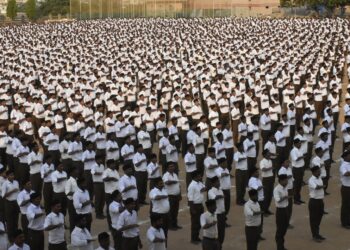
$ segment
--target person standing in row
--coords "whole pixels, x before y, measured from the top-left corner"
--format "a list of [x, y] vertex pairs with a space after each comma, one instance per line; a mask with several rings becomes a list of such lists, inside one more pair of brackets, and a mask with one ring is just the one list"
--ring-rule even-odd
[[30, 195], [30, 200], [31, 204], [28, 206], [26, 214], [27, 215], [28, 223], [28, 242], [31, 249], [42, 250], [44, 250], [44, 230], [45, 214], [43, 210], [40, 206], [41, 198], [41, 194], [39, 193], [35, 193], [35, 192]]
[[277, 250], [285, 250], [284, 243], [284, 237], [287, 231], [289, 223], [288, 218], [288, 191], [287, 189], [288, 179], [287, 175], [280, 175], [279, 174], [278, 179], [279, 184], [275, 187], [274, 192], [274, 197], [276, 208], [276, 233], [275, 238], [277, 246]]
[[340, 167], [341, 183], [342, 184], [341, 189], [341, 211], [340, 218], [342, 227], [347, 228], [345, 229], [350, 229], [350, 151], [345, 151], [342, 155], [343, 161]]
[[201, 214], [200, 217], [200, 224], [203, 231], [202, 250], [219, 250], [220, 248], [220, 243], [218, 240], [218, 233], [217, 222], [218, 224], [216, 213], [215, 215], [216, 207], [216, 201], [214, 200], [208, 200], [205, 202], [207, 209], [207, 211]]
[[248, 192], [249, 196], [249, 200], [245, 203], [244, 207], [245, 223], [245, 231], [247, 246], [247, 250], [257, 250], [259, 240], [260, 236], [261, 218], [262, 211], [259, 204], [258, 199], [258, 191], [255, 189], [250, 189]]
[[309, 200], [309, 217], [311, 230], [313, 238], [316, 242], [320, 242], [326, 239], [322, 236], [321, 236], [319, 232], [319, 228], [322, 218], [324, 214], [324, 201], [323, 203], [324, 195], [324, 187], [323, 182], [321, 176], [321, 169], [317, 166], [311, 167], [312, 176], [310, 177], [308, 182], [310, 199]]

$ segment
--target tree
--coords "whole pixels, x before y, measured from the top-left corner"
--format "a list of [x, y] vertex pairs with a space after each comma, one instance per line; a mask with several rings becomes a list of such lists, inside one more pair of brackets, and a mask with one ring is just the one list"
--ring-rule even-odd
[[7, 5], [6, 14], [7, 12], [7, 17], [9, 17], [12, 21], [17, 15], [17, 5], [16, 0], [9, 0]]
[[69, 4], [70, 4], [69, 0], [46, 0], [41, 2], [38, 8], [38, 12], [40, 16], [44, 16], [53, 15], [53, 16], [60, 15], [66, 15], [69, 11]]
[[30, 19], [28, 20], [34, 21], [36, 18], [36, 0], [27, 0], [26, 4], [25, 5], [25, 12], [27, 16]]

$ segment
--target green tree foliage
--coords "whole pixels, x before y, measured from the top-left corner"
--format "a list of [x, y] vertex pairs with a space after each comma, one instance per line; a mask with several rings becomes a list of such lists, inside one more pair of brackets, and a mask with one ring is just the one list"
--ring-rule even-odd
[[69, 0], [46, 0], [40, 4], [39, 9], [40, 16], [47, 16], [51, 15], [55, 16], [60, 15], [67, 15], [65, 14], [69, 13]]
[[10, 0], [8, 1], [7, 10], [6, 8], [7, 17], [8, 17], [13, 20], [17, 15], [17, 5], [16, 0]]
[[25, 12], [29, 20], [33, 21], [35, 20], [37, 16], [36, 15], [36, 0], [27, 0], [26, 4], [25, 5]]

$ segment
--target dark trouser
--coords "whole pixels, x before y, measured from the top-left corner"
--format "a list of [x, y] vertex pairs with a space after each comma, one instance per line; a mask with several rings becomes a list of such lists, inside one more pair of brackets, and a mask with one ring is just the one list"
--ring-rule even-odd
[[67, 207], [67, 198], [64, 192], [60, 193], [57, 193], [53, 192], [53, 200], [57, 200], [60, 201], [61, 205], [61, 212], [64, 216], [66, 215]]
[[4, 221], [5, 215], [4, 204], [4, 200], [0, 195], [0, 220], [3, 221]]
[[187, 189], [192, 180], [192, 172], [186, 172], [186, 189]]
[[30, 175], [30, 180], [32, 188], [32, 190], [38, 193], [41, 193], [42, 189], [42, 181], [40, 171], [39, 173], [33, 174]]
[[325, 191], [328, 187], [328, 181], [330, 177], [330, 176], [331, 160], [329, 159], [330, 160], [325, 160], [324, 163], [325, 168], [326, 172], [326, 176], [325, 178], [326, 182], [324, 183], [325, 187]]
[[160, 150], [159, 155], [159, 161], [162, 167], [162, 174], [164, 175], [166, 172], [167, 166], [166, 155], [162, 154]]
[[195, 155], [196, 157], [196, 161], [197, 169], [202, 175], [204, 172], [204, 164], [205, 154], [197, 154]]
[[4, 167], [6, 168], [7, 166], [7, 160], [6, 147], [4, 148], [0, 148], [0, 158]]
[[288, 212], [288, 222], [289, 224], [292, 215], [293, 209], [293, 197], [292, 199], [294, 192], [294, 190], [292, 189], [288, 189], [288, 196], [291, 198], [288, 198], [288, 204], [287, 208]]
[[119, 149], [120, 149], [124, 146], [125, 142], [125, 137], [117, 137], [116, 139]]
[[188, 130], [181, 130], [180, 133], [180, 139], [182, 143], [182, 153], [183, 159], [186, 154], [188, 149], [187, 139], [186, 136], [187, 136]]
[[[261, 223], [259, 227], [259, 231], [261, 235], [263, 231], [263, 226], [264, 218], [263, 213], [261, 213]], [[265, 203], [263, 199], [262, 201], [258, 201], [260, 207], [262, 212], [263, 212], [264, 203]]]
[[202, 250], [219, 250], [220, 248], [220, 244], [218, 240], [216, 239], [212, 239], [204, 237], [203, 236], [202, 245]]
[[168, 196], [169, 200], [170, 207], [169, 214], [169, 227], [174, 227], [178, 226], [178, 217], [179, 207], [181, 196], [181, 194], [177, 195], [170, 195]]
[[292, 169], [294, 181], [293, 183], [294, 189], [294, 201], [300, 201], [301, 199], [301, 192], [303, 181], [304, 172], [304, 168], [303, 167], [297, 168], [293, 167]]
[[7, 154], [6, 160], [7, 158], [7, 163], [8, 169], [14, 171], [14, 159], [13, 155], [9, 154]]
[[48, 250], [67, 250], [67, 247], [66, 242], [63, 242], [59, 244], [53, 244], [49, 243], [48, 248]]
[[138, 245], [139, 241], [139, 237], [130, 238], [122, 237], [122, 245], [121, 249], [124, 250], [137, 250], [139, 249]]
[[72, 168], [76, 168], [78, 172], [78, 177], [82, 177], [84, 172], [84, 166], [83, 162], [79, 161], [72, 161]]
[[255, 157], [247, 157], [248, 172], [248, 176], [252, 176], [251, 175], [254, 171], [256, 167], [257, 158]]
[[262, 144], [263, 148], [268, 140], [268, 138], [271, 132], [271, 130], [261, 130]]
[[247, 250], [257, 250], [258, 243], [260, 235], [259, 230], [259, 226], [247, 226], [245, 227], [245, 231], [247, 246]]
[[52, 156], [52, 161], [56, 168], [60, 163], [60, 151], [58, 150], [51, 150], [53, 151], [48, 151], [48, 154]]
[[309, 214], [310, 226], [313, 237], [315, 237], [319, 236], [319, 228], [324, 212], [324, 204], [323, 199], [316, 199], [310, 198], [308, 207], [309, 209]]
[[341, 222], [342, 226], [350, 226], [350, 187], [342, 186], [341, 189], [341, 196], [342, 200], [341, 205]]
[[272, 177], [266, 177], [262, 178], [263, 189], [264, 193], [264, 204], [261, 210], [267, 212], [269, 209], [272, 199], [273, 194], [274, 184], [275, 179], [274, 176], [270, 176]]
[[336, 132], [337, 128], [339, 117], [339, 112], [334, 112], [333, 115], [334, 125], [335, 130]]
[[260, 140], [258, 139], [259, 140], [255, 140], [256, 151], [255, 164], [257, 163], [257, 158], [259, 154], [260, 150]]
[[104, 183], [100, 182], [95, 182], [94, 185], [95, 204], [95, 208], [96, 216], [100, 216], [103, 215], [103, 211], [105, 202], [105, 196]]
[[200, 221], [200, 217], [203, 212], [204, 212], [204, 208], [202, 204], [190, 204], [191, 225], [191, 240], [198, 240], [199, 236], [199, 232], [201, 228]]
[[230, 189], [226, 189], [228, 190], [222, 190], [224, 195], [224, 202], [226, 216], [228, 214], [230, 210], [231, 198]]
[[83, 176], [86, 182], [86, 189], [87, 189], [91, 200], [93, 200], [93, 194], [94, 196], [93, 188], [94, 186], [92, 178], [91, 170], [84, 170]]
[[29, 174], [29, 168], [28, 164], [24, 163], [19, 163], [18, 175], [19, 173], [18, 179], [20, 187], [24, 187], [23, 186], [26, 180], [29, 180], [30, 175]]
[[43, 189], [43, 193], [44, 203], [45, 213], [48, 214], [51, 212], [51, 206], [53, 190], [52, 183], [50, 182], [44, 182]]
[[18, 228], [19, 210], [18, 204], [17, 204], [16, 200], [14, 201], [9, 201], [5, 199], [4, 203], [5, 213], [5, 220], [7, 227], [7, 231], [8, 235], [12, 235]]
[[112, 201], [112, 198], [110, 193], [105, 193], [105, 204], [106, 206], [107, 220], [110, 230], [112, 228], [111, 225], [111, 219], [109, 211], [109, 206]]
[[218, 240], [220, 244], [220, 248], [222, 247], [225, 237], [226, 219], [226, 214], [224, 213], [220, 214], [217, 214], [217, 224], [218, 236]]
[[212, 186], [212, 179], [214, 178], [208, 178], [207, 176], [205, 183], [205, 187], [206, 185], [207, 190], [211, 190], [210, 189]]
[[114, 249], [117, 250], [121, 250], [122, 248], [122, 232], [115, 230], [117, 229], [112, 228], [111, 230], [114, 243]]
[[232, 127], [233, 137], [234, 143], [238, 143], [238, 133], [239, 135], [238, 130], [239, 120], [232, 120]]
[[23, 232], [25, 236], [25, 242], [28, 242], [26, 243], [30, 242], [28, 240], [28, 222], [29, 224], [26, 214], [21, 214], [20, 218], [21, 220], [21, 225]]
[[91, 232], [92, 216], [92, 214], [90, 213], [86, 213], [88, 214], [79, 214], [82, 215], [86, 218], [86, 228]]
[[152, 145], [151, 148], [145, 148], [144, 151], [145, 157], [146, 155], [147, 162], [149, 162], [151, 157], [152, 151]]
[[28, 237], [30, 249], [40, 250], [44, 250], [44, 241], [45, 243], [44, 235], [44, 231], [40, 231], [29, 229], [28, 230]]
[[287, 152], [286, 151], [286, 147], [281, 147], [277, 146], [276, 149], [277, 156], [278, 162], [278, 166], [277, 173], [278, 171], [282, 165], [284, 161], [289, 157], [285, 156], [289, 153]]
[[71, 200], [67, 199], [67, 205], [69, 217], [69, 222], [70, 232], [72, 232], [75, 226], [76, 215], [76, 211], [73, 204], [73, 200]]
[[138, 192], [138, 201], [142, 203], [143, 202], [145, 202], [147, 190], [147, 187], [148, 175], [147, 171], [135, 171], [135, 175]]
[[156, 178], [150, 178], [149, 181], [149, 191], [151, 191], [156, 185]]
[[226, 150], [227, 166], [228, 169], [230, 173], [232, 169], [232, 167], [233, 161], [234, 149], [235, 148], [227, 148]]
[[277, 226], [275, 238], [277, 246], [277, 250], [284, 250], [284, 237], [287, 231], [288, 225], [289, 227], [288, 216], [288, 212], [287, 208], [277, 208], [276, 211], [276, 228]]
[[307, 152], [305, 158], [305, 164], [304, 168], [307, 169], [311, 168], [310, 167], [310, 163], [312, 155], [313, 144], [312, 142], [308, 142], [307, 147]]
[[236, 169], [236, 176], [235, 174], [236, 180], [236, 203], [240, 203], [244, 202], [244, 198], [246, 189], [248, 182], [248, 172], [249, 171], [245, 170]]
[[66, 159], [61, 159], [62, 164], [65, 172], [67, 173], [69, 179], [73, 163], [72, 159], [68, 159], [70, 158]]

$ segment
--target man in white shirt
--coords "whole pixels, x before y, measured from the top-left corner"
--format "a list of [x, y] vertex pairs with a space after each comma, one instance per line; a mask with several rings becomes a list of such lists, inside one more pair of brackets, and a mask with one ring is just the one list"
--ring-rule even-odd
[[32, 152], [28, 155], [28, 163], [30, 170], [30, 178], [32, 185], [32, 189], [36, 192], [41, 192], [42, 188], [42, 181], [40, 173], [40, 169], [43, 162], [43, 154], [39, 152], [39, 145], [35, 142], [32, 148]]
[[138, 216], [136, 210], [135, 211], [136, 205], [135, 200], [131, 198], [127, 198], [127, 199], [123, 201], [123, 203], [126, 209], [121, 213], [118, 219], [117, 226], [117, 230], [121, 232], [122, 232], [122, 245], [121, 249], [124, 250], [137, 250], [142, 247], [142, 243], [140, 237], [140, 232], [138, 222]]
[[291, 163], [292, 163], [292, 167], [294, 182], [294, 203], [298, 205], [305, 203], [305, 202], [301, 200], [301, 191], [303, 182], [304, 172], [304, 164], [305, 166], [304, 159], [304, 155], [301, 148], [301, 142], [299, 139], [295, 139], [294, 142], [294, 146], [290, 153]]
[[44, 211], [40, 206], [41, 198], [41, 194], [39, 193], [35, 193], [35, 192], [30, 195], [30, 200], [31, 204], [28, 206], [26, 216], [27, 214], [28, 224], [28, 242], [31, 249], [45, 250], [44, 249], [44, 227], [45, 215]]
[[309, 204], [309, 216], [311, 232], [314, 240], [318, 243], [326, 239], [319, 234], [319, 228], [322, 218], [324, 214], [324, 201], [323, 203], [324, 195], [324, 187], [321, 176], [321, 170], [317, 165], [311, 168], [312, 175], [309, 179], [308, 183], [309, 187], [309, 197], [310, 195]]
[[262, 208], [261, 206], [261, 210], [264, 211], [264, 215], [268, 216], [272, 214], [269, 210], [270, 205], [272, 200], [274, 184], [275, 179], [274, 172], [272, 160], [270, 158], [270, 153], [268, 149], [265, 149], [262, 154], [263, 155], [263, 159], [259, 162], [262, 179], [263, 188], [264, 196], [264, 204]]
[[87, 220], [85, 216], [80, 214], [81, 215], [77, 215], [76, 220], [76, 225], [74, 229], [71, 234], [71, 245], [73, 250], [93, 250], [93, 241], [90, 231], [86, 228]]
[[17, 197], [17, 202], [20, 209], [21, 216], [20, 221], [21, 219], [21, 226], [27, 240], [28, 238], [28, 228], [27, 209], [30, 204], [30, 196], [33, 192], [31, 188], [31, 182], [32, 181], [28, 180], [23, 184], [23, 188], [21, 192], [20, 191]]
[[243, 143], [239, 143], [235, 146], [237, 147], [237, 151], [234, 155], [234, 159], [236, 166], [235, 177], [236, 175], [236, 204], [242, 206], [243, 206], [245, 202], [244, 198], [248, 181], [248, 169], [247, 158], [246, 154], [244, 150]]
[[110, 237], [108, 233], [107, 232], [103, 232], [98, 235], [98, 237], [99, 247], [94, 250], [114, 250], [114, 248], [110, 247]]
[[64, 216], [61, 212], [61, 205], [59, 200], [53, 200], [51, 204], [51, 213], [46, 216], [44, 224], [45, 231], [48, 231], [48, 239], [49, 247], [48, 245], [49, 250], [67, 250], [67, 246], [65, 238], [64, 217]]
[[202, 174], [197, 170], [192, 173], [192, 181], [188, 187], [187, 196], [190, 208], [191, 222], [191, 243], [196, 244], [200, 243], [201, 241], [199, 237], [200, 223], [200, 216], [204, 211], [203, 203], [204, 201], [204, 194], [206, 191], [205, 185], [202, 182]]
[[215, 215], [216, 207], [216, 201], [214, 200], [207, 200], [206, 203], [207, 211], [205, 212], [200, 215], [200, 224], [203, 231], [202, 249], [209, 249], [216, 250], [220, 249], [220, 243], [218, 240], [218, 229], [217, 222], [218, 224], [216, 213]]
[[258, 191], [254, 189], [250, 189], [248, 192], [249, 196], [249, 200], [244, 204], [245, 226], [245, 232], [247, 245], [247, 249], [250, 250], [255, 250], [257, 249], [260, 236], [261, 217], [262, 211], [258, 202]]
[[76, 191], [73, 195], [73, 204], [77, 215], [83, 215], [86, 220], [86, 224], [85, 226], [89, 231], [91, 230], [92, 216], [92, 202], [90, 198], [90, 196], [86, 188], [86, 180], [82, 177], [77, 179], [77, 185], [78, 187]]
[[175, 168], [175, 164], [172, 163], [168, 165], [168, 170], [163, 176], [163, 182], [168, 195], [169, 202], [170, 206], [169, 215], [169, 221], [168, 225], [171, 230], [177, 230], [183, 228], [178, 225], [178, 219], [179, 205], [182, 198], [181, 193], [180, 184], [178, 176], [175, 172], [176, 166]]
[[162, 217], [163, 219], [162, 230], [163, 228], [165, 236], [167, 239], [167, 235], [169, 224], [169, 216], [170, 206], [169, 199], [167, 191], [164, 187], [163, 179], [159, 177], [155, 182], [156, 186], [150, 191], [149, 196], [152, 205], [151, 208], [151, 214], [156, 214]]
[[15, 178], [14, 173], [12, 170], [7, 170], [6, 175], [7, 175], [7, 179], [3, 184], [1, 189], [2, 193], [1, 194], [4, 200], [4, 205], [5, 215], [4, 213], [5, 220], [7, 227], [7, 231], [9, 235], [11, 235], [18, 229], [19, 209], [16, 199], [18, 195], [19, 191], [19, 186], [18, 182], [13, 178]]
[[65, 185], [67, 181], [67, 174], [63, 169], [63, 165], [61, 164], [59, 164], [56, 169], [51, 175], [53, 190], [53, 199], [57, 199], [61, 201], [62, 209], [63, 210], [61, 210], [64, 215], [66, 214], [67, 204], [67, 198], [65, 192]]
[[345, 151], [342, 155], [343, 160], [344, 160], [341, 164], [340, 169], [340, 173], [341, 177], [340, 178], [342, 186], [341, 187], [341, 196], [342, 200], [341, 205], [341, 212], [340, 216], [342, 227], [347, 228], [345, 229], [350, 229], [350, 151]]
[[152, 145], [151, 136], [149, 132], [148, 133], [146, 125], [147, 124], [143, 123], [141, 125], [141, 130], [137, 133], [137, 137], [138, 141], [142, 146], [147, 159], [147, 160], [149, 159], [152, 152]]
[[287, 188], [288, 180], [288, 176], [283, 174], [278, 176], [278, 180], [279, 184], [274, 188], [274, 192], [273, 192], [276, 208], [276, 233], [275, 238], [277, 246], [277, 250], [285, 250], [284, 243], [284, 237], [287, 231], [289, 223], [288, 206], [288, 202], [289, 197]]
[[166, 250], [166, 238], [163, 228], [162, 230], [163, 220], [162, 216], [155, 214], [151, 214], [150, 218], [151, 220], [151, 226], [147, 231], [147, 237], [149, 244], [149, 250]]
[[225, 238], [226, 218], [225, 205], [224, 198], [224, 194], [220, 186], [220, 182], [218, 177], [215, 177], [211, 179], [211, 188], [208, 192], [208, 200], [215, 200], [216, 202], [216, 209], [215, 213], [217, 217], [217, 221], [218, 239], [221, 249]]
[[146, 197], [148, 182], [147, 161], [147, 160], [151, 158], [147, 158], [144, 152], [143, 146], [140, 143], [136, 148], [137, 151], [133, 157], [133, 162], [135, 171], [135, 175], [138, 191], [138, 202], [141, 204], [146, 205]]
[[93, 193], [95, 200], [95, 208], [96, 218], [99, 219], [105, 219], [104, 212], [103, 213], [105, 202], [105, 192], [103, 178], [103, 174], [105, 169], [103, 157], [102, 155], [97, 155], [96, 158], [96, 162], [92, 165], [91, 169], [91, 173], [93, 182]]
[[114, 242], [114, 248], [118, 250], [119, 249], [121, 249], [122, 244], [122, 232], [118, 231], [117, 227], [117, 223], [120, 215], [125, 209], [125, 208], [122, 202], [122, 198], [121, 193], [117, 190], [115, 190], [111, 195], [112, 200], [108, 208], [110, 219], [111, 217], [109, 226], [111, 230], [112, 235]]
[[10, 250], [30, 250], [30, 249], [29, 245], [25, 244], [25, 237], [23, 231], [19, 229], [16, 229], [13, 233], [14, 242], [12, 246], [7, 249]]

